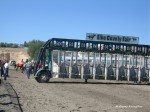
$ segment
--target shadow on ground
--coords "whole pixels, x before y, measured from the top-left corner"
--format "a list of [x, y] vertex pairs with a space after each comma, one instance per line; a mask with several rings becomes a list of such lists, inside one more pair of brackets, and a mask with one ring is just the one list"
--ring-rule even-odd
[[0, 112], [6, 112], [4, 110], [0, 110]]
[[116, 82], [86, 82], [88, 83], [83, 82], [73, 81], [74, 82], [70, 81], [51, 81], [47, 83], [54, 84], [52, 83], [57, 84], [102, 84], [115, 85], [150, 85], [150, 83], [130, 83], [118, 82], [114, 83]]

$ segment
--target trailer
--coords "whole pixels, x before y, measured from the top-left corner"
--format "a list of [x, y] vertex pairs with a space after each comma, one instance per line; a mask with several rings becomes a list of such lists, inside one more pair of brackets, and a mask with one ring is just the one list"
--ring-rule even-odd
[[44, 83], [49, 82], [50, 78], [72, 78], [85, 79], [86, 83], [88, 79], [101, 80], [116, 80], [137, 81], [150, 81], [150, 77], [149, 76], [150, 73], [149, 68], [150, 70], [149, 66], [150, 58], [149, 60], [150, 52], [150, 45], [133, 44], [121, 43], [111, 42], [93, 41], [87, 40], [65, 39], [58, 38], [54, 38], [50, 39], [40, 48], [34, 68], [34, 76], [38, 83]]

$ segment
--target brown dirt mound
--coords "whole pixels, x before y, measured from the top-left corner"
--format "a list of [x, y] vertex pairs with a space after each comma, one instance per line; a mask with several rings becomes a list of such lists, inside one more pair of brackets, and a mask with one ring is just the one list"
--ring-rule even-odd
[[27, 52], [27, 48], [0, 48], [0, 58], [1, 60], [5, 60], [6, 59], [10, 61], [11, 60], [15, 60], [16, 62], [20, 62], [22, 58], [23, 60], [24, 58], [24, 62], [26, 59], [29, 59], [29, 56]]

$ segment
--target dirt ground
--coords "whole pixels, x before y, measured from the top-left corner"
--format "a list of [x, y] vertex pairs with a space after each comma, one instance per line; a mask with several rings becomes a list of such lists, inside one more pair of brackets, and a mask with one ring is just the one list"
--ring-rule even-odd
[[12, 112], [13, 109], [13, 112], [16, 112], [14, 110], [14, 106], [11, 100], [10, 99], [10, 95], [7, 90], [6, 90], [4, 85], [0, 85], [0, 112]]
[[[103, 81], [96, 81], [90, 80], [90, 83], [86, 84], [84, 84], [84, 80], [74, 79], [51, 79], [49, 83], [40, 83], [36, 82], [32, 75], [30, 79], [27, 79], [26, 77], [24, 73], [23, 75], [20, 71], [16, 72], [15, 70], [10, 70], [10, 76], [7, 81], [11, 84], [17, 93], [19, 97], [19, 99], [23, 112], [149, 112], [150, 110], [150, 85], [143, 85], [125, 84], [121, 83], [117, 84], [113, 83], [107, 84], [109, 83], [100, 83]], [[0, 106], [4, 106], [1, 103], [0, 104]], [[0, 89], [1, 92], [3, 90], [1, 89]]]

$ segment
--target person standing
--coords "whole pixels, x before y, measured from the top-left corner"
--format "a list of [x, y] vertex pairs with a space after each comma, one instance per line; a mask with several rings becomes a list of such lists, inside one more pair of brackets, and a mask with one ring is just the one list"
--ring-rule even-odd
[[0, 60], [0, 64], [1, 72], [1, 78], [3, 75], [3, 64], [2, 60]]
[[25, 72], [24, 71], [24, 63], [23, 58], [20, 63], [21, 73]]
[[31, 63], [29, 62], [27, 62], [26, 67], [26, 75], [28, 79], [30, 78], [31, 70]]
[[9, 68], [8, 60], [7, 59], [4, 65], [4, 79], [5, 81], [7, 76], [8, 78], [9, 74], [8, 76]]
[[23, 62], [23, 58], [21, 61], [21, 64], [23, 64], [24, 60]]

